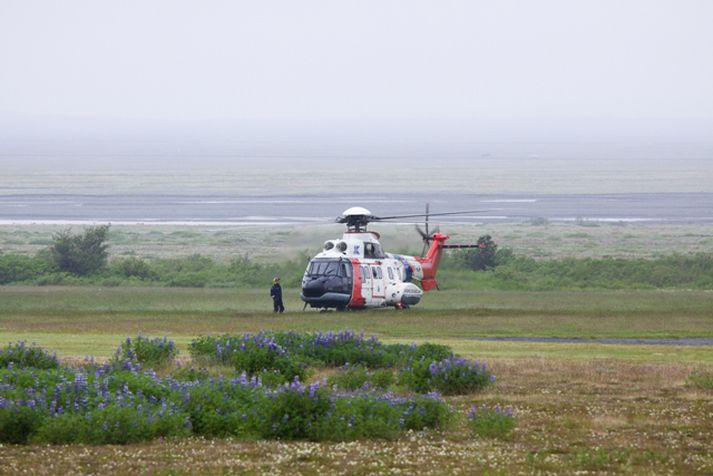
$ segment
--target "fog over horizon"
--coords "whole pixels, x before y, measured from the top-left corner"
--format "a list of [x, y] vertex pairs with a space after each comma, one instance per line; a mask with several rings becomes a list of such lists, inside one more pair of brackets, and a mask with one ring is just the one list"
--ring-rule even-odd
[[[368, 169], [381, 171], [368, 187], [428, 188], [446, 190], [569, 192], [573, 191], [713, 192], [713, 61], [709, 60], [713, 39], [713, 2], [702, 0], [497, 1], [364, 0], [357, 2], [264, 0], [260, 2], [169, 0], [107, 2], [84, 0], [4, 0], [0, 10], [0, 194], [46, 191], [206, 190], [220, 182], [219, 191], [259, 193], [276, 169], [289, 190], [303, 190], [302, 183], [324, 188], [344, 187], [346, 174]], [[394, 175], [411, 174], [410, 181], [392, 185]]]

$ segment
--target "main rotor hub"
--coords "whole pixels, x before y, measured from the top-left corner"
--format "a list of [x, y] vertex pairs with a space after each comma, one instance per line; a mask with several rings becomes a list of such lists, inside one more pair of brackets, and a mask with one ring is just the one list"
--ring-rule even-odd
[[378, 220], [368, 209], [361, 207], [351, 207], [343, 212], [341, 216], [337, 218], [336, 222], [346, 224], [348, 231], [357, 232], [366, 231], [366, 227], [370, 221]]

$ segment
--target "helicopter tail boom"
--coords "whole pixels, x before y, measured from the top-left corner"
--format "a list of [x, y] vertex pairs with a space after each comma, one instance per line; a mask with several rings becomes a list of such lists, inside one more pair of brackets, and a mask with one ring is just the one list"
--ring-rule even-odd
[[421, 258], [417, 258], [417, 260], [421, 265], [423, 276], [421, 280], [421, 285], [424, 291], [428, 291], [438, 287], [438, 284], [436, 278], [436, 274], [443, 254], [444, 242], [450, 238], [446, 235], [441, 233], [434, 233], [432, 236], [432, 242], [425, 256]]

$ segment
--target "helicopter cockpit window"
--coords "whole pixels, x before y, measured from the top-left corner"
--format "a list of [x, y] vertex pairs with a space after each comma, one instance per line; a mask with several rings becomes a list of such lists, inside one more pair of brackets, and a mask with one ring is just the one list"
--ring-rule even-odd
[[308, 275], [313, 276], [336, 276], [345, 277], [350, 276], [350, 268], [346, 262], [338, 260], [315, 260], [310, 263]]

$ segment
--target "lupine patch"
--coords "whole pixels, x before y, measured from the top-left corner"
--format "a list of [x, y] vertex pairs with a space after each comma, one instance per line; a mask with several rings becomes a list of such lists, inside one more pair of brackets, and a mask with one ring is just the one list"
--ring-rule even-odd
[[268, 373], [270, 379], [279, 382], [288, 382], [296, 378], [305, 379], [307, 366], [297, 355], [292, 354], [284, 347], [280, 345], [273, 334], [261, 332], [257, 334], [245, 334], [240, 338], [228, 336], [216, 337], [208, 337], [204, 336], [194, 340], [191, 344], [190, 352], [197, 360], [233, 366], [238, 372], [245, 372], [252, 376]]
[[400, 382], [412, 390], [421, 393], [437, 390], [446, 395], [454, 395], [471, 393], [482, 389], [495, 382], [495, 376], [487, 370], [486, 364], [452, 356], [440, 361], [430, 361], [426, 359], [411, 362], [409, 366], [403, 369], [400, 376]]
[[394, 377], [393, 370], [389, 368], [372, 370], [360, 365], [351, 365], [347, 364], [339, 369], [339, 372], [329, 377], [328, 381], [330, 385], [335, 385], [340, 388], [346, 390], [356, 390], [362, 388], [376, 388], [387, 389], [394, 381]]
[[11, 343], [0, 349], [0, 368], [17, 367], [29, 367], [47, 369], [59, 367], [59, 362], [56, 355], [51, 355], [43, 349], [33, 344], [29, 346], [23, 341], [15, 343]]
[[[78, 368], [41, 369], [27, 368], [0, 368], [0, 442], [17, 443], [106, 443], [121, 444], [163, 437], [179, 437], [195, 434], [211, 437], [231, 435], [240, 438], [277, 438], [323, 440], [347, 440], [357, 438], [392, 438], [409, 429], [443, 428], [450, 419], [452, 411], [437, 395], [406, 397], [376, 391], [340, 392], [322, 383], [304, 384], [295, 376], [291, 382], [276, 386], [265, 386], [258, 375], [243, 373], [235, 379], [207, 378], [192, 380], [160, 378], [152, 370], [142, 370], [139, 365], [133, 365], [128, 361], [101, 365], [89, 362]], [[280, 354], [280, 348], [267, 345], [267, 351]]]
[[151, 366], [156, 367], [165, 366], [172, 362], [178, 353], [178, 351], [173, 342], [165, 337], [152, 339], [140, 335], [133, 340], [129, 337], [119, 346], [114, 357], [114, 362], [123, 364], [124, 362], [137, 363], [147, 366]]

